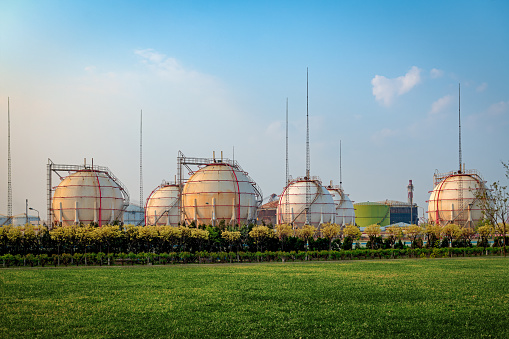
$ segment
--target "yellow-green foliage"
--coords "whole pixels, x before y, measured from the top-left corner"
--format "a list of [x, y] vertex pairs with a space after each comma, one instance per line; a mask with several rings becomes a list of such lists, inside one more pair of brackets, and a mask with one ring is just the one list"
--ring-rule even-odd
[[337, 224], [325, 223], [327, 224], [322, 225], [321, 230], [322, 236], [327, 239], [331, 240], [338, 237], [341, 233], [341, 227]]
[[194, 228], [192, 229], [191, 230], [190, 237], [202, 240], [208, 240], [209, 236], [209, 232], [206, 230], [198, 229]]
[[305, 240], [310, 238], [313, 237], [317, 230], [316, 227], [315, 227], [311, 225], [305, 225], [298, 231], [298, 235], [301, 239]]
[[365, 227], [364, 231], [370, 238], [380, 236], [381, 232], [381, 228], [380, 225], [376, 224], [373, 224], [366, 227]]
[[288, 224], [276, 224], [275, 227], [276, 236], [280, 239], [284, 239], [292, 235], [293, 235], [294, 232], [292, 226]]
[[275, 236], [274, 231], [269, 228], [266, 226], [256, 226], [252, 228], [248, 235], [257, 241], [267, 238], [270, 238]]
[[358, 240], [362, 234], [358, 227], [357, 227], [353, 225], [347, 225], [343, 230], [343, 235], [346, 237], [348, 237], [354, 240]]
[[223, 233], [221, 234], [222, 238], [228, 241], [229, 242], [234, 242], [238, 240], [241, 236], [241, 232], [235, 231], [228, 231], [226, 230], [221, 232]]
[[419, 236], [423, 234], [426, 231], [421, 227], [417, 225], [413, 224], [404, 229], [404, 232], [406, 236], [412, 240], [412, 242], [416, 240]]

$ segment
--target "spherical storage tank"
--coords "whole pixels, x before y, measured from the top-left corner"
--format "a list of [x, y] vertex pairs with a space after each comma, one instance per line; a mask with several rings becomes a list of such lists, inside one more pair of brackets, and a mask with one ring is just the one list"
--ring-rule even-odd
[[332, 184], [326, 188], [332, 197], [335, 204], [336, 211], [335, 218], [334, 222], [340, 225], [346, 225], [348, 224], [355, 225], [355, 210], [352, 202], [349, 197], [340, 186], [333, 186]]
[[447, 176], [438, 182], [431, 193], [428, 203], [428, 215], [429, 221], [435, 223], [443, 225], [450, 223], [457, 224], [461, 226], [475, 227], [475, 225], [483, 216], [479, 201], [476, 197], [479, 191], [485, 189], [483, 180], [477, 174], [459, 174], [455, 173]]
[[55, 189], [52, 200], [53, 219], [54, 223], [66, 226], [80, 223], [85, 224], [96, 223], [100, 225], [105, 224], [110, 224], [116, 221], [122, 221], [123, 212], [126, 205], [127, 197], [126, 193], [122, 187], [110, 176], [108, 172], [90, 169], [84, 169], [76, 172], [64, 178]]
[[261, 197], [258, 197], [254, 185], [250, 180], [246, 173], [226, 163], [213, 163], [195, 172], [186, 183], [182, 192], [182, 206], [186, 225], [194, 221], [197, 224], [209, 224], [216, 225], [220, 220], [224, 220], [228, 224], [248, 224], [256, 219], [256, 210]]
[[385, 204], [373, 202], [363, 202], [354, 204], [356, 221], [358, 227], [366, 227], [370, 225], [377, 224], [381, 226], [388, 226], [390, 223], [390, 206]]
[[335, 205], [332, 197], [325, 187], [324, 188], [319, 180], [314, 180], [298, 179], [289, 184], [281, 195], [279, 201], [277, 209], [277, 222], [280, 224], [292, 224], [299, 228], [306, 224], [306, 211], [307, 203], [306, 199], [308, 186], [309, 215], [310, 224], [314, 226], [318, 226], [323, 223], [334, 222], [334, 218], [336, 213]]
[[179, 204], [179, 189], [178, 185], [174, 184], [163, 183], [163, 184], [157, 187], [150, 195], [147, 200], [145, 210], [145, 216], [146, 220], [145, 225], [167, 225], [178, 226], [180, 221]]

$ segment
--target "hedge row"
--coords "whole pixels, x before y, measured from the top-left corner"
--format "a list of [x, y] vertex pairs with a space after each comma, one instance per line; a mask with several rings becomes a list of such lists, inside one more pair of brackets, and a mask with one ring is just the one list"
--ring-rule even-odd
[[55, 254], [50, 256], [46, 254], [35, 255], [29, 254], [24, 256], [7, 254], [0, 256], [1, 267], [38, 266], [62, 266], [74, 265], [78, 266], [105, 265], [138, 265], [157, 264], [155, 265], [198, 263], [271, 262], [306, 261], [346, 260], [377, 259], [420, 258], [465, 257], [491, 255], [503, 255], [502, 247], [483, 248], [479, 247], [466, 248], [398, 249], [381, 249], [377, 250], [363, 249], [336, 251], [297, 251], [284, 252], [280, 251], [250, 252], [210, 252], [204, 251], [192, 253], [188, 252], [154, 253], [125, 253], [115, 254], [95, 253]]

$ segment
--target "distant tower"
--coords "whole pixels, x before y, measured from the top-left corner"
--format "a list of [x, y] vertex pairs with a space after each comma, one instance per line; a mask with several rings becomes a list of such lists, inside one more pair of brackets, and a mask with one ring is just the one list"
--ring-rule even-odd
[[340, 176], [340, 187], [342, 190], [342, 154], [341, 139], [340, 141], [340, 168], [339, 166], [340, 174], [339, 172]]
[[310, 188], [310, 179], [311, 181], [310, 172], [310, 160], [309, 137], [309, 121], [308, 88], [308, 68], [307, 71], [307, 77], [306, 88], [307, 92], [306, 99], [307, 123], [306, 146], [306, 179], [307, 177], [306, 186], [306, 224], [311, 224], [311, 218], [309, 208], [311, 203]]
[[[289, 184], [290, 180], [289, 169], [289, 161], [288, 140], [288, 97], [286, 100], [286, 179], [285, 186], [286, 188]], [[286, 199], [285, 210], [285, 214], [288, 215], [289, 213], [289, 196], [287, 195]]]
[[409, 180], [409, 183], [407, 187], [408, 193], [408, 202], [410, 205], [410, 214], [411, 218], [410, 219], [410, 223], [413, 224], [413, 195], [414, 187], [412, 181], [413, 180]]
[[143, 178], [142, 163], [143, 165], [142, 158], [142, 111], [141, 109], [140, 116], [140, 210], [144, 211], [143, 191]]
[[10, 224], [12, 221], [12, 191], [11, 170], [11, 157], [10, 136], [10, 100], [8, 96], [8, 211], [6, 224]]
[[461, 121], [460, 98], [460, 84], [458, 84], [458, 110], [459, 116], [458, 114], [459, 122], [459, 169], [458, 174], [461, 174], [462, 170], [462, 158], [461, 139]]

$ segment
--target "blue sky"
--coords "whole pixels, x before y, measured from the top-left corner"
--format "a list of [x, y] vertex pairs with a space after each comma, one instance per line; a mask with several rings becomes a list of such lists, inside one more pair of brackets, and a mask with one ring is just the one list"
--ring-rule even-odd
[[[176, 173], [176, 157], [179, 149], [189, 156], [209, 157], [221, 151], [230, 158], [235, 146], [235, 157], [257, 182], [266, 196], [283, 191], [285, 172], [285, 101], [289, 100], [290, 173], [295, 177], [305, 175], [306, 68], [309, 67], [309, 103], [311, 150], [311, 172], [326, 182], [339, 180], [339, 139], [343, 146], [343, 184], [352, 201], [405, 200], [408, 179], [414, 180], [416, 202], [426, 210], [434, 171], [447, 172], [458, 168], [458, 83], [461, 83], [463, 158], [467, 168], [479, 170], [486, 181], [505, 180], [501, 160], [508, 161], [509, 91], [509, 4], [505, 1], [431, 1], [423, 2], [393, 1], [306, 2], [294, 1], [6, 1], [0, 2], [0, 104], [3, 140], [0, 155], [0, 191], [7, 192], [7, 100], [10, 96], [14, 213], [23, 213], [25, 198], [45, 215], [46, 164], [49, 157], [56, 163], [81, 164], [85, 157], [111, 169], [129, 189], [133, 201], [139, 198], [139, 113], [144, 111], [144, 197], [164, 179], [172, 180]], [[0, 194], [0, 213], [6, 214], [7, 193]]]

